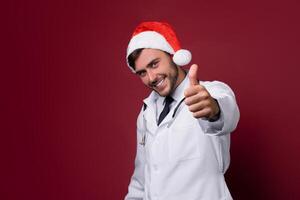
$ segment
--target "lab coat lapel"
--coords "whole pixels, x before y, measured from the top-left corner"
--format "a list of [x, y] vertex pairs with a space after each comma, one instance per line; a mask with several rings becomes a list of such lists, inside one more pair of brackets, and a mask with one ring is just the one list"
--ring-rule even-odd
[[144, 102], [147, 106], [147, 108], [145, 109], [143, 114], [144, 116], [145, 125], [146, 129], [150, 134], [155, 135], [157, 129], [156, 112], [155, 105], [156, 107], [155, 102], [157, 99], [158, 98], [156, 93], [154, 92], [152, 92], [149, 96], [149, 97], [144, 100]]

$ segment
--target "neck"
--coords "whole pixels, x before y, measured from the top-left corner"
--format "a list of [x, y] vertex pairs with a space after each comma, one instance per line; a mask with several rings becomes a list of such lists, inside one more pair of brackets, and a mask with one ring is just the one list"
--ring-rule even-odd
[[178, 67], [178, 76], [175, 86], [176, 89], [184, 79], [186, 75], [186, 72], [180, 67]]

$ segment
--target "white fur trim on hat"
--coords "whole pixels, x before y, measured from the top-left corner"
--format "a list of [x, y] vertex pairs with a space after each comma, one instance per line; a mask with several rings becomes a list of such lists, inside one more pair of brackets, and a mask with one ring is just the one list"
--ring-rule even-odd
[[137, 49], [144, 48], [149, 48], [162, 50], [167, 52], [171, 54], [175, 54], [174, 50], [162, 35], [154, 31], [145, 31], [133, 36], [128, 45], [127, 52], [127, 58], [131, 53]]

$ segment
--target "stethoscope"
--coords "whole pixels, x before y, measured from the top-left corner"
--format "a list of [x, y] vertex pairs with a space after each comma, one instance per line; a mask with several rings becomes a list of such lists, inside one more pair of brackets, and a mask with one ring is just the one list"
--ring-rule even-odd
[[[147, 108], [147, 106], [144, 102], [143, 109], [143, 124], [144, 132], [142, 137], [142, 141], [138, 143], [141, 144], [143, 146], [147, 145], [146, 144], [146, 136], [147, 132], [146, 121], [144, 114], [144, 113]], [[183, 108], [179, 106], [184, 102], [185, 98], [185, 96], [177, 105], [174, 110], [173, 112], [171, 121], [168, 123], [167, 128], [171, 128], [170, 127], [174, 121], [176, 116], [176, 114], [179, 110], [179, 108]]]

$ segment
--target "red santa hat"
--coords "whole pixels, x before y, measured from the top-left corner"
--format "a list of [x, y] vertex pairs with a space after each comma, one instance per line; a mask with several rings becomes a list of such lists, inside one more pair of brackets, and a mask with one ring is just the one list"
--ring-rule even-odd
[[179, 41], [176, 35], [174, 30], [168, 23], [162, 22], [143, 22], [138, 25], [134, 31], [131, 39], [128, 45], [127, 50], [126, 61], [127, 59], [127, 64], [132, 71], [135, 72], [132, 66], [130, 66], [128, 61], [128, 57], [131, 53], [137, 49], [146, 48], [158, 49], [166, 52], [173, 55], [173, 62], [179, 66], [183, 66], [188, 64], [191, 60], [192, 56], [190, 51], [183, 49], [181, 49]]

